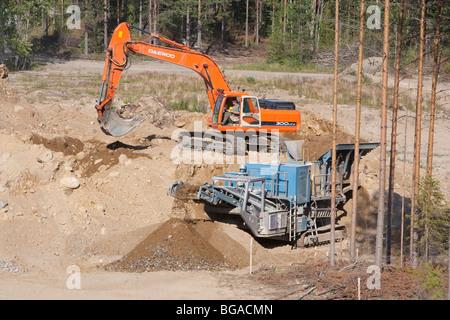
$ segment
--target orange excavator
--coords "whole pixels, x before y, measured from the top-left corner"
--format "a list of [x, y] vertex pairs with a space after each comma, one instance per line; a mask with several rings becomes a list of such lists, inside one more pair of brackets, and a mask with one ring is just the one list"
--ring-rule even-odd
[[[130, 118], [123, 117], [121, 108], [112, 108], [111, 104], [117, 89], [123, 71], [128, 65], [130, 52], [136, 53], [189, 68], [197, 73], [203, 78], [211, 107], [206, 117], [206, 122], [209, 127], [222, 132], [253, 130], [257, 132], [261, 130], [283, 132], [297, 132], [300, 128], [300, 112], [295, 109], [295, 104], [288, 101], [259, 99], [242, 91], [232, 91], [217, 63], [208, 56], [184, 45], [124, 22], [118, 25], [113, 34], [107, 51], [100, 95], [96, 107], [99, 124], [104, 133], [114, 136], [123, 136], [141, 123], [146, 118], [140, 115]], [[131, 41], [130, 29], [136, 29], [148, 34], [153, 38], [165, 43], [169, 46], [162, 46], [139, 41]]]

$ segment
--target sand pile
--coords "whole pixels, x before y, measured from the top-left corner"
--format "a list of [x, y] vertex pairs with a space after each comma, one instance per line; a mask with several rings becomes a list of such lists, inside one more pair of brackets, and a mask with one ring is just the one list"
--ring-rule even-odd
[[196, 271], [200, 270], [215, 271], [232, 270], [238, 267], [215, 248], [202, 236], [196, 230], [199, 225], [214, 223], [202, 220], [185, 220], [174, 218], [164, 223], [129, 253], [119, 260], [112, 263], [106, 266], [106, 270], [114, 271], [135, 272], [170, 271]]

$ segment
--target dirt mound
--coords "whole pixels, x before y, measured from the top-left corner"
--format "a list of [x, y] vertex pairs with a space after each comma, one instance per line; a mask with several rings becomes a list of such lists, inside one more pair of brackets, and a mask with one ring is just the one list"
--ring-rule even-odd
[[80, 140], [72, 137], [66, 136], [59, 136], [51, 139], [41, 136], [37, 134], [33, 134], [31, 138], [32, 143], [37, 144], [41, 144], [48, 149], [55, 152], [61, 152], [65, 155], [75, 155], [80, 152], [84, 150], [84, 143]]
[[121, 259], [106, 266], [105, 269], [113, 271], [138, 272], [148, 272], [165, 270], [168, 271], [196, 271], [200, 270], [215, 271], [232, 270], [238, 267], [236, 264], [230, 261], [197, 232], [198, 225], [207, 224], [211, 224], [214, 222], [199, 220], [183, 220], [173, 218], [164, 223], [152, 233], [133, 250]]
[[[307, 160], [314, 161], [318, 159], [319, 157], [332, 148], [333, 134], [333, 128], [332, 123], [307, 111], [302, 111], [302, 128], [300, 131], [292, 133], [282, 133], [282, 136], [294, 140], [304, 140], [305, 156]], [[338, 126], [337, 131], [337, 144], [346, 143], [354, 143], [354, 137], [342, 128]], [[365, 142], [362, 138], [360, 142]]]
[[135, 146], [126, 144], [118, 141], [108, 144], [95, 140], [91, 140], [84, 142], [76, 138], [68, 136], [57, 136], [53, 138], [47, 138], [38, 134], [33, 134], [30, 140], [33, 144], [42, 145], [49, 150], [56, 152], [61, 152], [65, 156], [75, 156], [68, 159], [74, 170], [80, 170], [83, 177], [89, 177], [99, 171], [103, 171], [119, 163], [128, 164], [129, 159], [133, 159], [141, 157], [149, 158], [149, 156], [137, 151], [144, 150], [149, 146]]
[[151, 124], [158, 128], [165, 128], [169, 127], [174, 124], [175, 120], [179, 117], [179, 113], [178, 113], [171, 108], [165, 105], [156, 97], [152, 95], [145, 95], [134, 103], [122, 105], [119, 110], [120, 115], [125, 118], [132, 118], [138, 115], [143, 115], [147, 118], [146, 121]]

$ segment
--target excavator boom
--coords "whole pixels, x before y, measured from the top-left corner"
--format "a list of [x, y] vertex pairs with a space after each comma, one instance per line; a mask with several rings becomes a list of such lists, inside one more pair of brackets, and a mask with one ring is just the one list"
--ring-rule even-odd
[[207, 88], [207, 92], [211, 105], [214, 105], [218, 93], [231, 90], [226, 81], [218, 65], [208, 56], [192, 49], [185, 45], [179, 44], [156, 34], [147, 32], [154, 38], [164, 42], [174, 47], [174, 48], [160, 46], [139, 41], [131, 41], [130, 28], [135, 28], [145, 32], [146, 31], [133, 26], [128, 23], [121, 23], [115, 30], [113, 34], [107, 51], [105, 65], [102, 80], [102, 86], [97, 106], [96, 107], [99, 122], [103, 131], [107, 134], [115, 136], [121, 136], [127, 133], [142, 122], [146, 118], [139, 116], [129, 119], [124, 119], [111, 109], [111, 103], [113, 99], [123, 71], [127, 65], [129, 52], [140, 54], [166, 61], [171, 63], [190, 68], [199, 74], [204, 80]]

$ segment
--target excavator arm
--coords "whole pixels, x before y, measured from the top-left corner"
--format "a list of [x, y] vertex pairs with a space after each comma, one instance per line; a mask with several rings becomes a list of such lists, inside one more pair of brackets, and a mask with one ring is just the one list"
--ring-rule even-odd
[[[120, 80], [123, 70], [127, 67], [129, 53], [131, 52], [151, 57], [189, 68], [199, 74], [203, 78], [211, 107], [214, 105], [218, 95], [231, 90], [225, 78], [218, 65], [208, 56], [192, 49], [185, 45], [180, 44], [153, 33], [140, 29], [125, 22], [118, 25], [113, 34], [108, 48], [106, 54], [105, 66], [102, 78], [102, 84], [100, 94], [96, 108], [98, 120], [102, 129], [106, 134], [114, 136], [121, 136], [129, 132], [143, 121], [145, 117], [139, 116], [129, 119], [122, 118], [118, 112], [110, 107]], [[165, 47], [147, 43], [140, 41], [131, 41], [130, 28], [134, 28], [149, 34], [154, 38], [166, 43], [172, 47]]]

